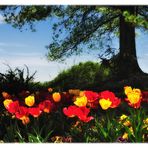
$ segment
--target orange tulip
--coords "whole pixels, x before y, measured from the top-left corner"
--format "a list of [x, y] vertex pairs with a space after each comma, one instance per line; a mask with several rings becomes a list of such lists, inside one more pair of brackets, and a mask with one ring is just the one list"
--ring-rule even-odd
[[2, 97], [3, 95], [4, 99], [12, 99], [11, 95], [6, 92], [2, 92]]
[[52, 92], [54, 90], [52, 88], [48, 88], [48, 92]]
[[60, 93], [56, 92], [52, 94], [52, 97], [55, 102], [60, 102], [61, 101], [61, 97]]
[[30, 121], [29, 117], [28, 116], [24, 116], [20, 118], [20, 119], [24, 125], [27, 125]]

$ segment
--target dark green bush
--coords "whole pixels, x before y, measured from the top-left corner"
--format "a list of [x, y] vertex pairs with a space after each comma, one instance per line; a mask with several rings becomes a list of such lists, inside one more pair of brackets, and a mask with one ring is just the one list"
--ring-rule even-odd
[[94, 63], [96, 62], [87, 61], [89, 62], [81, 63], [80, 63], [77, 65], [72, 66], [71, 68], [63, 71], [53, 80], [50, 83], [50, 87], [52, 87], [58, 90], [65, 91], [69, 89], [75, 88], [82, 89], [90, 89], [94, 90], [96, 87], [97, 86], [101, 85], [102, 82], [106, 79], [109, 74], [109, 69], [108, 69], [104, 67], [99, 63]]
[[11, 94], [16, 94], [22, 91], [23, 90], [33, 90], [35, 86], [36, 85], [38, 84], [34, 82], [34, 77], [36, 72], [35, 72], [31, 75], [30, 76], [29, 70], [27, 66], [25, 66], [26, 68], [26, 77], [25, 74], [25, 69], [22, 69], [22, 70], [18, 68], [16, 68], [13, 70], [8, 64], [9, 69], [3, 74], [4, 73], [0, 73], [0, 92], [5, 91]]

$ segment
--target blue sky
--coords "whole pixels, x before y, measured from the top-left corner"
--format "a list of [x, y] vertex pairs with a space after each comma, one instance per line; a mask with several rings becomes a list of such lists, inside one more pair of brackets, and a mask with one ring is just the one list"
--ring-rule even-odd
[[[44, 47], [47, 45], [51, 42], [51, 38], [52, 34], [51, 25], [50, 21], [46, 21], [37, 23], [36, 26], [36, 32], [31, 32], [30, 30], [26, 31], [20, 32], [20, 30], [14, 28], [7, 24], [3, 22], [3, 18], [0, 14], [0, 68], [0, 72], [4, 73], [8, 68], [5, 64], [9, 64], [12, 68], [18, 67], [22, 69], [22, 67], [23, 69], [25, 64], [29, 67], [30, 73], [32, 73], [37, 70], [37, 72], [35, 76], [35, 81], [39, 81], [43, 82], [45, 81], [49, 81], [56, 77], [58, 73], [62, 71], [62, 70], [70, 67], [75, 64], [79, 63], [81, 61], [86, 61], [90, 60], [94, 61], [98, 61], [97, 56], [96, 57], [88, 55], [78, 56], [73, 56], [65, 61], [64, 63], [53, 62], [49, 62], [46, 58], [45, 56], [47, 53], [47, 49]], [[147, 43], [148, 39], [148, 35], [141, 32], [138, 32], [137, 41], [137, 52], [138, 60], [139, 64], [143, 71], [148, 72], [148, 45]], [[117, 43], [115, 41], [115, 46], [118, 47]]]

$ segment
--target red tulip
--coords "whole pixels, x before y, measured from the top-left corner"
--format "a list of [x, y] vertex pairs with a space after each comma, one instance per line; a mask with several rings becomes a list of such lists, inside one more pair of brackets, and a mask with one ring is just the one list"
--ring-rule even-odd
[[148, 91], [142, 91], [142, 101], [143, 101], [148, 103]]
[[64, 107], [66, 108], [63, 108], [63, 111], [66, 116], [71, 117], [75, 117], [76, 116], [77, 108], [79, 107], [75, 106], [69, 106], [68, 108]]
[[112, 103], [110, 107], [112, 108], [116, 108], [118, 105], [119, 107], [119, 105], [121, 102], [121, 100], [116, 97], [110, 101], [112, 102]]
[[88, 117], [88, 115], [90, 111], [91, 110], [85, 107], [80, 107], [77, 109], [77, 113], [76, 113], [79, 119], [84, 122], [88, 122], [92, 120], [93, 119], [95, 119], [91, 116]]
[[99, 96], [99, 94], [95, 92], [91, 91], [84, 91], [84, 93], [88, 100], [88, 102], [93, 102], [97, 100], [98, 100]]
[[24, 125], [28, 124], [30, 121], [29, 116], [28, 118], [29, 114], [29, 108], [22, 106], [21, 105], [16, 113], [15, 112], [15, 117], [20, 120], [21, 120]]
[[15, 114], [16, 118], [20, 119], [25, 116], [25, 117], [29, 115], [29, 108], [22, 106], [21, 105], [16, 113], [15, 111]]
[[15, 114], [19, 109], [19, 102], [17, 101], [13, 101], [15, 102], [10, 103], [7, 108], [7, 109], [11, 114]]
[[95, 108], [94, 109], [98, 107], [98, 104], [99, 94], [95, 92], [91, 91], [84, 91], [85, 96], [87, 97], [87, 102], [88, 100], [87, 105], [90, 106], [91, 108]]
[[88, 115], [90, 111], [91, 110], [85, 107], [70, 106], [68, 108], [64, 107], [66, 108], [63, 108], [63, 111], [65, 115], [69, 117], [73, 117], [77, 116], [80, 120], [84, 122], [88, 122], [94, 118], [91, 116], [88, 117]]
[[110, 108], [114, 108], [118, 107], [121, 102], [121, 100], [120, 99], [116, 97], [114, 93], [107, 90], [100, 93], [100, 99], [105, 99], [110, 101], [111, 103]]
[[32, 107], [34, 108], [29, 108], [29, 114], [30, 114], [34, 117], [38, 117], [41, 113], [42, 111], [38, 108], [40, 107]]
[[43, 111], [47, 113], [51, 112], [52, 105], [50, 101], [48, 100], [46, 100], [42, 102], [39, 104], [39, 108], [42, 112]]

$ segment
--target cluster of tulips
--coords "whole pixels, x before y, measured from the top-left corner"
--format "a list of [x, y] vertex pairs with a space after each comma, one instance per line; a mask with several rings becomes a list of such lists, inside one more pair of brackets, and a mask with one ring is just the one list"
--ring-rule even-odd
[[[75, 105], [71, 105], [67, 108], [64, 108], [63, 111], [65, 115], [69, 117], [73, 117], [77, 116], [81, 121], [87, 122], [93, 119], [93, 117], [92, 116], [88, 116], [89, 113], [91, 108], [96, 109], [97, 109], [99, 105], [100, 105], [103, 110], [106, 110], [110, 108], [114, 108], [118, 107], [121, 103], [121, 99], [117, 98], [114, 93], [107, 90], [105, 91], [98, 93], [90, 91], [83, 91], [78, 94], [78, 96], [75, 96], [75, 98], [73, 104]], [[147, 101], [147, 97], [148, 97], [147, 93], [145, 92], [142, 93], [140, 89], [131, 89], [133, 88], [129, 86], [125, 86], [127, 87], [124, 87], [124, 91], [127, 98], [125, 98], [125, 101], [127, 101], [129, 106], [133, 107], [133, 108], [137, 109], [139, 108], [142, 101]]]
[[[103, 110], [106, 110], [110, 108], [114, 108], [118, 107], [121, 103], [121, 99], [115, 96], [116, 95], [112, 92], [107, 90], [99, 93], [91, 91], [69, 90], [69, 92], [53, 92], [52, 88], [49, 88], [48, 91], [43, 93], [39, 92], [37, 93], [31, 94], [27, 91], [21, 92], [20, 98], [18, 100], [18, 97], [11, 95], [6, 92], [3, 92], [2, 95], [4, 100], [3, 103], [8, 112], [13, 116], [11, 117], [21, 120], [23, 124], [28, 124], [30, 121], [30, 116], [32, 116], [35, 118], [39, 117], [42, 113], [49, 113], [56, 110], [58, 108], [59, 104], [64, 102], [69, 102], [69, 103], [68, 107], [63, 107], [63, 112], [66, 116], [71, 118], [76, 117], [78, 117], [80, 121], [87, 122], [88, 122], [95, 118], [93, 116], [89, 116], [90, 110], [91, 109], [97, 109], [99, 105], [100, 105]], [[147, 101], [148, 94], [143, 92], [143, 94], [140, 89], [133, 89], [131, 88], [133, 87], [127, 86], [123, 88], [126, 96], [125, 101], [127, 101], [129, 105], [130, 106], [136, 109], [139, 108], [142, 101]]]
[[52, 94], [49, 92], [45, 92], [43, 93], [37, 92], [34, 94], [30, 94], [30, 92], [28, 91], [24, 91], [19, 94], [20, 98], [18, 100], [18, 97], [11, 95], [6, 92], [2, 92], [2, 95], [4, 99], [3, 103], [8, 112], [12, 115], [13, 118], [16, 118], [22, 121], [23, 124], [28, 124], [30, 121], [30, 116], [32, 116], [35, 118], [39, 117], [42, 113], [49, 113], [57, 108], [56, 103], [58, 103], [61, 99], [61, 94], [57, 92], [56, 92]]

